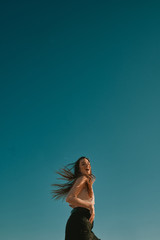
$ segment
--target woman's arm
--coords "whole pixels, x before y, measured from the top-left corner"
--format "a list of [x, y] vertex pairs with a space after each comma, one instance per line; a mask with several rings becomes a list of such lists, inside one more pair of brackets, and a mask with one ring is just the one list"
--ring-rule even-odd
[[78, 178], [71, 189], [66, 199], [66, 203], [67, 202], [71, 205], [79, 207], [83, 207], [88, 208], [90, 209], [92, 204], [89, 202], [83, 200], [77, 197], [80, 192], [85, 186], [87, 179], [87, 177], [86, 176], [82, 176]]

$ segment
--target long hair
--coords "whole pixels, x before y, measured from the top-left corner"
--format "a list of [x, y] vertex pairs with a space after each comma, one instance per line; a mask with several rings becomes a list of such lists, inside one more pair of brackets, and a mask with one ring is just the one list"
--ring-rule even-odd
[[[82, 156], [75, 162], [67, 165], [63, 168], [55, 172], [61, 176], [62, 177], [57, 179], [62, 180], [68, 181], [66, 183], [60, 184], [52, 184], [50, 185], [55, 187], [57, 188], [51, 191], [52, 197], [52, 198], [56, 199], [60, 199], [60, 198], [64, 199], [72, 187], [78, 177], [82, 176], [79, 166], [80, 161], [85, 158], [86, 159], [90, 162], [91, 161], [87, 158], [83, 156]], [[88, 179], [87, 184], [87, 188], [89, 196], [91, 197], [93, 196], [92, 185], [93, 179], [95, 179], [95, 176], [91, 173], [90, 175], [86, 175]]]

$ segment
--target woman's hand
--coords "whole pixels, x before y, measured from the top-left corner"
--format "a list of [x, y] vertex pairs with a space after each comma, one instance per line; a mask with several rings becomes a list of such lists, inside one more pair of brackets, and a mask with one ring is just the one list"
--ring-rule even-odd
[[95, 215], [95, 211], [93, 203], [90, 207], [90, 213], [91, 215], [89, 221], [92, 223], [94, 219]]

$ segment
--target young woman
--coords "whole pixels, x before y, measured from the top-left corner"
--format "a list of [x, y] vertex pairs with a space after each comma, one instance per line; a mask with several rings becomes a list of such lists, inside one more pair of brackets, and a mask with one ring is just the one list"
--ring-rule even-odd
[[[92, 231], [94, 220], [95, 214], [94, 205], [95, 203], [94, 198], [94, 194], [92, 185], [96, 177], [92, 173], [91, 169], [90, 160], [85, 157], [80, 157], [74, 164], [70, 164], [58, 172], [57, 173], [63, 177], [59, 179], [67, 180], [67, 183], [63, 184], [51, 184], [59, 188], [55, 190], [52, 190], [53, 198], [57, 199], [61, 198], [66, 198], [66, 203], [67, 201], [72, 209], [71, 214], [67, 222], [65, 232], [65, 240], [99, 240]], [[71, 169], [74, 169], [74, 172], [72, 173]], [[70, 168], [68, 167], [71, 165], [73, 166]]]

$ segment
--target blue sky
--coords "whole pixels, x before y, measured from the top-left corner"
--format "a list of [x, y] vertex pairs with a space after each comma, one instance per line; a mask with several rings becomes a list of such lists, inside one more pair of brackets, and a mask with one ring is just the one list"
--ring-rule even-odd
[[0, 87], [0, 175], [1, 197], [0, 238], [4, 240], [35, 240], [64, 239], [65, 224], [70, 214], [70, 209], [65, 202], [51, 200], [51, 184], [56, 182], [56, 177], [55, 171], [67, 164], [76, 161], [80, 156], [84, 155], [90, 158], [93, 172], [96, 176], [94, 187], [96, 203], [96, 213], [94, 231], [99, 238], [113, 240], [160, 240], [160, 193], [159, 186], [160, 178], [159, 174], [160, 144], [160, 113], [159, 109], [160, 97], [160, 30], [159, 1], [48, 1], [6, 1], [2, 4], [0, 17], [3, 24], [1, 28], [0, 50], [1, 54]]

